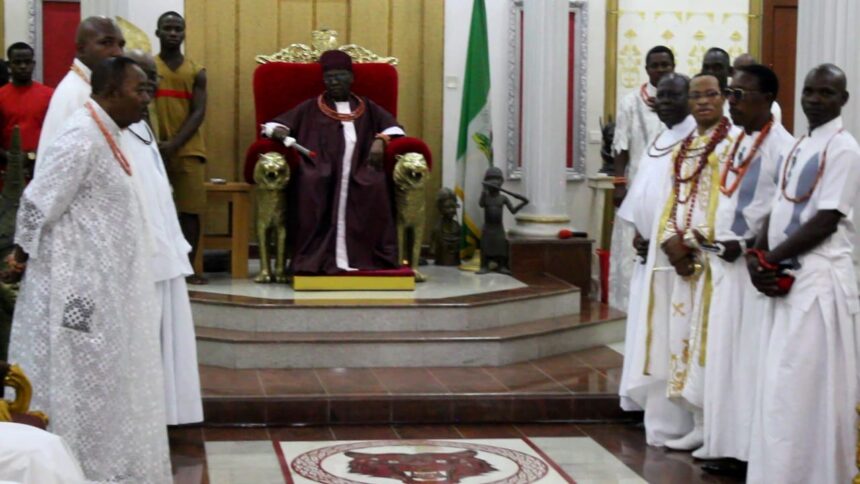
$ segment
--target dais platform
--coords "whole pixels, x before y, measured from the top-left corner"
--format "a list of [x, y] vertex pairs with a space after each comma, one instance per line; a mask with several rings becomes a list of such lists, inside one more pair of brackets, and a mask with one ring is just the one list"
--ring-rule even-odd
[[414, 292], [350, 292], [318, 293], [294, 292], [288, 285], [261, 285], [249, 280], [231, 280], [226, 276], [212, 275], [208, 286], [194, 286], [191, 295], [198, 340], [198, 356], [201, 364], [229, 368], [337, 368], [505, 365], [598, 346], [623, 339], [624, 317], [597, 321], [580, 316], [581, 292], [576, 286], [548, 274], [529, 274], [515, 278], [498, 274], [478, 275], [446, 267], [428, 266], [420, 268], [429, 278], [428, 282], [418, 284]]

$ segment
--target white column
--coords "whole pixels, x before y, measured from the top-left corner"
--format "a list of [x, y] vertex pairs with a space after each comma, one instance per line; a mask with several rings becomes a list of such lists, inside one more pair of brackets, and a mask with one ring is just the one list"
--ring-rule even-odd
[[843, 69], [847, 76], [850, 99], [842, 111], [845, 128], [860, 140], [860, 88], [860, 46], [857, 41], [856, 34], [857, 25], [860, 21], [860, 3], [855, 0], [819, 0], [813, 1], [803, 0], [798, 3], [798, 20], [795, 96], [796, 101], [795, 116], [795, 133], [799, 135], [806, 131], [807, 123], [800, 104], [800, 96], [806, 74], [814, 67], [823, 63], [833, 63]]
[[570, 220], [567, 214], [566, 199], [566, 170], [565, 166], [568, 46], [568, 0], [524, 1], [523, 48], [524, 56], [522, 68], [523, 78], [522, 177], [526, 195], [531, 201], [516, 217], [517, 225], [510, 231], [514, 234], [535, 237], [556, 237], [560, 229], [567, 228]]
[[120, 16], [128, 19], [129, 13], [129, 0], [81, 0], [80, 8], [82, 20], [91, 16], [103, 16], [113, 18]]

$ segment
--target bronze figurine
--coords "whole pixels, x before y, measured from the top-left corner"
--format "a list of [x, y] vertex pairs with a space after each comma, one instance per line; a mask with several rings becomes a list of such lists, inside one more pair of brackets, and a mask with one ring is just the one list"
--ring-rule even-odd
[[436, 265], [445, 266], [459, 266], [461, 262], [460, 255], [461, 227], [456, 217], [459, 206], [455, 193], [450, 188], [441, 188], [437, 194], [436, 203], [440, 218], [433, 232], [432, 245]]
[[[501, 188], [504, 181], [503, 175], [500, 169], [496, 167], [491, 167], [486, 171], [483, 183], [483, 189], [479, 203], [480, 207], [484, 209], [484, 224], [480, 241], [481, 255], [481, 266], [477, 274], [485, 274], [492, 271], [510, 275], [508, 243], [503, 222], [503, 213], [506, 206], [514, 215], [529, 203], [528, 199], [520, 195]], [[518, 205], [513, 205], [505, 193], [521, 201]]]

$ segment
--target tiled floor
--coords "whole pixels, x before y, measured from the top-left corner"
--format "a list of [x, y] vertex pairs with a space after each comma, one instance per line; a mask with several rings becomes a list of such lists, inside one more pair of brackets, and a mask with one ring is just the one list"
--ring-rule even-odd
[[208, 483], [217, 484], [257, 482], [284, 483], [273, 449], [273, 442], [427, 439], [520, 439], [527, 438], [580, 484], [604, 484], [641, 482], [638, 478], [660, 484], [732, 483], [741, 481], [704, 475], [688, 454], [646, 447], [642, 429], [632, 424], [607, 425], [603, 424], [528, 424], [524, 425], [402, 426], [356, 426], [257, 428], [175, 428], [170, 431], [172, 457], [176, 484]]

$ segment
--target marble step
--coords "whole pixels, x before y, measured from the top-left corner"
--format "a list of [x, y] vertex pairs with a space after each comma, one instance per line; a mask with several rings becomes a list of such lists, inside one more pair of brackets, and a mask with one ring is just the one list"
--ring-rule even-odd
[[596, 310], [538, 319], [497, 327], [449, 331], [427, 330], [390, 331], [253, 331], [204, 327], [197, 327], [198, 357], [201, 364], [230, 368], [391, 367], [502, 365], [585, 349], [621, 340], [624, 336], [624, 313], [603, 306]]
[[206, 421], [207, 425], [288, 425], [486, 423], [517, 422], [614, 421], [641, 418], [639, 414], [624, 413], [619, 407], [617, 394], [623, 359], [621, 354], [605, 346], [510, 365], [460, 368], [452, 367], [368, 368], [231, 369], [202, 365], [200, 371]]

